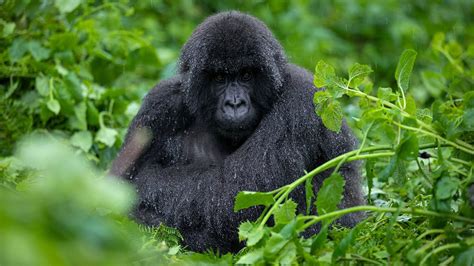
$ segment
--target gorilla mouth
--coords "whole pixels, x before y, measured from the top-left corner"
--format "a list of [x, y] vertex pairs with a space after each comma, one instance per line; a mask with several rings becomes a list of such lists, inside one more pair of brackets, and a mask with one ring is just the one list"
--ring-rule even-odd
[[249, 116], [245, 115], [242, 117], [237, 118], [231, 115], [219, 115], [218, 113], [217, 118], [217, 128], [216, 126], [218, 132], [222, 137], [227, 138], [234, 140], [240, 140], [249, 136], [254, 130], [257, 125], [258, 119], [249, 119]]

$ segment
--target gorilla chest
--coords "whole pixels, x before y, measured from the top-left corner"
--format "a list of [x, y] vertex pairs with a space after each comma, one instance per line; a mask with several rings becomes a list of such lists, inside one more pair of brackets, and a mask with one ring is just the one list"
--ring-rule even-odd
[[201, 166], [218, 165], [230, 154], [235, 150], [228, 144], [211, 133], [201, 130], [192, 128], [184, 131], [166, 144], [165, 147], [165, 153], [170, 165], [183, 165], [196, 164], [196, 166]]

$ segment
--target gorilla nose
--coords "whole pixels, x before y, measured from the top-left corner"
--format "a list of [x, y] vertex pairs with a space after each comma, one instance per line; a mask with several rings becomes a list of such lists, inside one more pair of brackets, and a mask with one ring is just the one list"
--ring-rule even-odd
[[248, 105], [246, 101], [243, 99], [239, 97], [233, 97], [233, 99], [226, 99], [224, 103], [224, 110], [226, 114], [238, 117], [246, 113], [248, 109]]

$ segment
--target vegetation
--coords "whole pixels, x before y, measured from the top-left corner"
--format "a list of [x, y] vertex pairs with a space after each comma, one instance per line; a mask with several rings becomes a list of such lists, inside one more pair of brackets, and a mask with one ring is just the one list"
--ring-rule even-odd
[[[281, 264], [412, 264], [472, 265], [474, 261], [474, 213], [468, 191], [474, 180], [474, 44], [473, 3], [468, 0], [434, 1], [279, 1], [230, 3], [206, 1], [201, 6], [189, 1], [95, 1], [61, 0], [50, 1], [0, 0], [0, 196], [0, 264], [11, 265], [91, 264], [95, 265], [138, 264]], [[242, 192], [236, 197], [235, 210], [257, 205], [266, 205], [260, 219], [240, 224], [239, 233], [246, 246], [239, 254], [191, 253], [179, 245], [181, 237], [176, 230], [164, 226], [149, 228], [138, 225], [126, 217], [136, 197], [128, 185], [105, 176], [105, 171], [119, 148], [128, 124], [140, 105], [140, 99], [160, 79], [172, 75], [180, 48], [198, 22], [213, 12], [228, 9], [247, 11], [265, 21], [280, 39], [292, 61], [315, 71], [315, 86], [327, 88], [314, 96], [315, 110], [329, 129], [338, 131], [344, 116], [360, 139], [360, 148], [331, 160], [284, 187], [268, 192]], [[368, 205], [341, 210], [337, 209], [344, 183], [337, 170], [343, 163], [361, 159], [366, 180]], [[307, 205], [318, 210], [319, 216], [296, 212], [296, 204], [287, 195], [298, 186], [305, 186]], [[352, 229], [329, 225], [343, 214], [355, 211], [367, 211], [367, 219]], [[333, 171], [317, 195], [312, 194], [312, 177], [327, 168]], [[318, 234], [305, 238], [298, 234], [317, 223], [322, 228]], [[271, 218], [276, 222], [272, 227], [265, 223]]]

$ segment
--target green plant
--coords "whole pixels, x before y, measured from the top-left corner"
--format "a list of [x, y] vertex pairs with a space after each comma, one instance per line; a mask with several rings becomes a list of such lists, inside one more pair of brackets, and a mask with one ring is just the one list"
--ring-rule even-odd
[[[239, 234], [248, 246], [237, 262], [250, 264], [268, 261], [283, 263], [334, 263], [347, 260], [381, 264], [385, 261], [399, 261], [409, 263], [448, 263], [453, 261], [459, 265], [472, 260], [474, 218], [474, 214], [468, 200], [467, 188], [473, 182], [474, 148], [472, 143], [473, 131], [471, 118], [473, 93], [469, 88], [473, 77], [464, 74], [463, 62], [451, 59], [444, 43], [439, 43], [437, 34], [433, 44], [434, 49], [444, 49], [442, 53], [456, 71], [451, 78], [456, 80], [464, 77], [467, 87], [458, 87], [455, 95], [447, 95], [446, 99], [433, 102], [432, 109], [417, 109], [414, 99], [408, 92], [410, 77], [417, 53], [412, 50], [404, 50], [395, 72], [396, 90], [382, 87], [377, 89], [375, 97], [372, 82], [367, 78], [373, 69], [365, 65], [355, 64], [348, 70], [348, 79], [337, 76], [333, 67], [322, 61], [317, 64], [314, 81], [316, 86], [327, 88], [316, 93], [314, 99], [316, 110], [329, 130], [340, 131], [343, 115], [342, 104], [339, 100], [345, 97], [355, 98], [359, 109], [355, 124], [362, 132], [363, 137], [360, 148], [337, 157], [318, 167], [292, 183], [271, 192], [240, 192], [236, 198], [235, 211], [257, 205], [267, 206], [258, 221], [242, 223]], [[342, 196], [344, 181], [338, 170], [343, 163], [356, 160], [366, 160], [369, 201], [376, 205], [359, 206], [341, 210], [336, 210]], [[331, 229], [330, 224], [342, 215], [358, 211], [377, 212], [345, 234], [327, 237], [340, 229]], [[314, 203], [319, 215], [296, 214], [296, 203], [289, 198], [290, 192], [300, 185], [305, 185], [306, 196], [309, 207]], [[367, 236], [374, 227], [386, 230], [378, 236], [383, 239], [383, 256], [366, 252], [366, 248], [375, 248]], [[332, 168], [333, 174], [327, 178], [315, 199], [312, 190], [312, 179], [315, 175]], [[416, 232], [411, 240], [396, 238], [408, 232], [392, 232], [414, 221], [413, 228]], [[300, 233], [317, 223], [321, 223], [321, 232], [307, 239], [301, 238]], [[266, 224], [272, 216], [275, 223], [271, 228]], [[388, 191], [387, 195], [378, 196], [382, 189]], [[467, 54], [464, 60], [471, 60], [471, 55]]]

